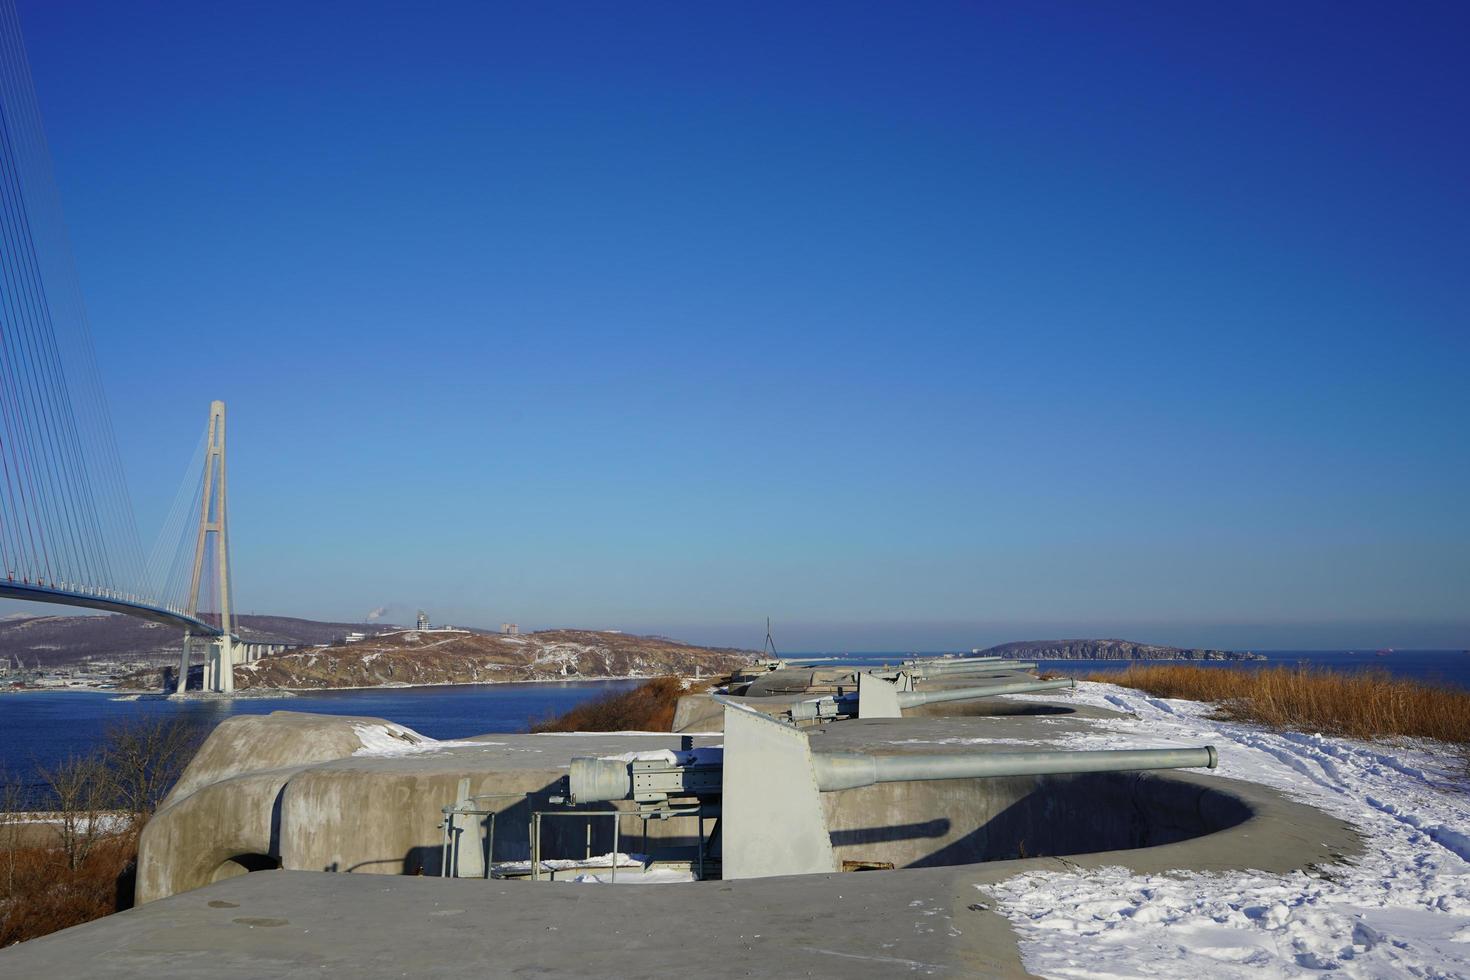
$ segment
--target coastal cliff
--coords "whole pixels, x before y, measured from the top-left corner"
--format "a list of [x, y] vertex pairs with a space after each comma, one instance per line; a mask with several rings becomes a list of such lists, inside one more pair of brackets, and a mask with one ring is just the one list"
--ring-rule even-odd
[[[721, 674], [749, 662], [756, 654], [741, 650], [692, 646], [663, 638], [601, 631], [553, 630], [517, 635], [490, 634], [463, 630], [414, 630], [402, 629], [347, 644], [290, 650], [235, 667], [235, 689], [318, 689], [488, 683], [518, 681], [608, 678], [634, 676]], [[145, 671], [128, 678], [127, 688], [154, 690], [163, 686], [162, 671]]]
[[1016, 659], [1039, 660], [1162, 660], [1185, 661], [1235, 661], [1266, 660], [1264, 656], [1256, 653], [1205, 649], [1192, 649], [1140, 643], [1115, 639], [1071, 639], [1009, 642], [978, 651], [979, 655], [993, 655]]

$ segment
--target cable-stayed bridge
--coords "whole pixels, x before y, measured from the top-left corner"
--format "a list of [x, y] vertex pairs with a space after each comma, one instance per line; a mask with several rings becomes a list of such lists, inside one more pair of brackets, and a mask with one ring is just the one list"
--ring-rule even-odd
[[13, 0], [0, 0], [0, 597], [75, 606], [128, 614], [182, 630], [185, 639], [176, 689], [184, 690], [193, 645], [206, 645], [205, 688], [226, 691], [233, 689], [233, 663], [255, 652], [239, 643], [233, 629], [228, 537], [224, 403], [213, 402], [204, 436], [151, 551], [143, 550], [101, 378]]

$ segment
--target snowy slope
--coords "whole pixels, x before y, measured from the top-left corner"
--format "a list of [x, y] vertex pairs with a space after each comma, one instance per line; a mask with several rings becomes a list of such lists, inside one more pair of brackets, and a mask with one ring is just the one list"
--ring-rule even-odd
[[1220, 751], [1218, 775], [1265, 784], [1355, 824], [1364, 836], [1365, 854], [1319, 875], [1261, 873], [1133, 875], [1121, 869], [1021, 875], [985, 889], [1019, 932], [1024, 963], [1031, 972], [1050, 977], [1314, 977], [1470, 977], [1470, 784], [1454, 751], [1430, 742], [1369, 743], [1297, 733], [1274, 733], [1256, 726], [1208, 720], [1209, 704], [1154, 698], [1109, 684], [1079, 683], [1077, 701], [1136, 714], [1137, 718], [1096, 720], [1090, 732], [1072, 736], [1068, 748], [1109, 748], [1214, 743]]

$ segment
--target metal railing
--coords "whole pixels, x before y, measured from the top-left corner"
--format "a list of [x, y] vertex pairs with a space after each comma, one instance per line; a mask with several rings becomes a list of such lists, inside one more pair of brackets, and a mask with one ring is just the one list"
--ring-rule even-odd
[[538, 881], [541, 867], [541, 823], [543, 817], [583, 817], [588, 818], [585, 858], [591, 859], [592, 818], [611, 818], [613, 825], [610, 881], [615, 883], [620, 854], [619, 847], [621, 838], [620, 817], [637, 817], [643, 820], [642, 846], [644, 855], [648, 856], [648, 820], [654, 819], [696, 818], [695, 838], [697, 847], [696, 881], [704, 878], [706, 852], [703, 820], [713, 815], [702, 806], [683, 809], [630, 810], [544, 810], [532, 811], [530, 828], [531, 848], [531, 878]]
[[[458, 877], [459, 859], [463, 835], [472, 828], [459, 825], [458, 817], [488, 817], [488, 839], [480, 877], [489, 878], [494, 861], [494, 850], [496, 819], [499, 808], [491, 809], [470, 805], [481, 800], [526, 800], [528, 794], [485, 794], [468, 797], [441, 809], [444, 818], [441, 824], [443, 835], [441, 843], [441, 877]], [[478, 847], [479, 840], [477, 833], [474, 840]]]

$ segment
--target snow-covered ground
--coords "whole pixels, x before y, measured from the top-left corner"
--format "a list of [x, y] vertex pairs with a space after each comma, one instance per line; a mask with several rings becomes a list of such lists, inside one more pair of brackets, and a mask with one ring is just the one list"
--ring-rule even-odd
[[1021, 951], [1028, 970], [1047, 977], [1302, 977], [1306, 976], [1470, 978], [1470, 783], [1455, 752], [1434, 742], [1368, 743], [1308, 734], [1272, 732], [1257, 726], [1209, 720], [1209, 704], [1156, 698], [1113, 685], [1079, 682], [1076, 701], [1135, 714], [1136, 718], [1099, 720], [1067, 740], [1071, 748], [1159, 747], [1213, 743], [1220, 752], [1219, 776], [1262, 783], [1355, 824], [1364, 836], [1364, 854], [1321, 872], [1135, 875], [1119, 868], [1059, 873], [1028, 873], [985, 888], [1021, 936]]

